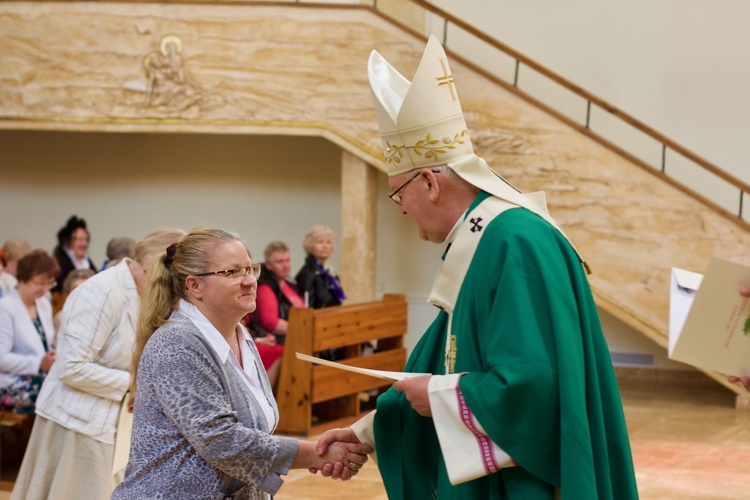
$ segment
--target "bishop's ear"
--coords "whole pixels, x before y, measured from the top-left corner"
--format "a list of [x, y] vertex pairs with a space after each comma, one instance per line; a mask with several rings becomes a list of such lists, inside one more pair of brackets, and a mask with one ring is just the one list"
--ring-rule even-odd
[[430, 201], [434, 203], [438, 200], [440, 193], [440, 185], [439, 185], [436, 173], [430, 169], [426, 168], [422, 170], [421, 174], [425, 179], [429, 192], [429, 197]]

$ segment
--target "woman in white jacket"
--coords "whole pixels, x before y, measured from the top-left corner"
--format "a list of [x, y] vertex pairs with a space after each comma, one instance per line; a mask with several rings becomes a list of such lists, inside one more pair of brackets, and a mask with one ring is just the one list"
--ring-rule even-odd
[[165, 229], [151, 233], [136, 245], [134, 259], [125, 259], [115, 266], [95, 275], [73, 291], [66, 301], [58, 341], [58, 358], [43, 386], [37, 401], [37, 416], [29, 443], [11, 498], [16, 499], [60, 499], [83, 498], [95, 500], [109, 498], [114, 488], [122, 479], [123, 471], [113, 472], [115, 430], [122, 401], [129, 387], [131, 361], [139, 303], [139, 292], [144, 282], [148, 267], [154, 256], [171, 244], [181, 240], [185, 233], [178, 229]]
[[19, 260], [17, 273], [18, 285], [0, 300], [0, 407], [24, 413], [34, 413], [34, 404], [45, 376], [52, 366], [55, 360], [54, 340], [55, 334], [52, 318], [52, 306], [46, 295], [56, 283], [55, 279], [60, 273], [59, 267], [55, 259], [43, 250], [39, 249], [31, 252]]

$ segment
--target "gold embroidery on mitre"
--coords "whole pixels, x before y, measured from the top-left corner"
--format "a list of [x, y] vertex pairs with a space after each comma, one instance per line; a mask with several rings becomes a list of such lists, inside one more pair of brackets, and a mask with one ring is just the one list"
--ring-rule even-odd
[[435, 78], [438, 80], [438, 86], [448, 85], [449, 90], [451, 94], [452, 100], [453, 101], [457, 100], [454, 91], [454, 82], [452, 74], [448, 73], [445, 63], [442, 57], [439, 60], [443, 70], [443, 75]]
[[458, 144], [465, 144], [464, 136], [468, 135], [468, 130], [464, 129], [456, 133], [452, 138], [448, 136], [443, 137], [442, 141], [437, 139], [433, 139], [429, 131], [425, 138], [418, 141], [413, 145], [394, 145], [386, 140], [387, 147], [384, 151], [384, 156], [387, 163], [397, 164], [401, 162], [405, 150], [410, 149], [416, 154], [425, 158], [434, 158], [435, 161], [439, 161], [439, 155], [456, 148]]

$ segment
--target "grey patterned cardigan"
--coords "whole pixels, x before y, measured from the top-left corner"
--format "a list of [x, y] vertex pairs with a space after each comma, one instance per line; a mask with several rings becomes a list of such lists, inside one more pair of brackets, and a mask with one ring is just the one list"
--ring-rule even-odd
[[[129, 462], [126, 468], [124, 480], [113, 493], [112, 499], [170, 498], [181, 499], [212, 499], [216, 498], [261, 499], [277, 492], [283, 482], [279, 476], [288, 471], [299, 446], [296, 439], [273, 436], [262, 410], [231, 362], [222, 363], [214, 350], [195, 325], [179, 311], [175, 311], [168, 322], [157, 330], [147, 344], [140, 361]], [[276, 413], [277, 407], [264, 371], [261, 375], [265, 394]], [[252, 344], [256, 367], [263, 368], [256, 348]]]

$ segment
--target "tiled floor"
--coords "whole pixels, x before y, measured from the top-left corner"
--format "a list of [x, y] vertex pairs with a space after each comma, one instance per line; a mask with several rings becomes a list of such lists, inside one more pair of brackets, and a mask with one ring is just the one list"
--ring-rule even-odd
[[[750, 498], [750, 413], [736, 412], [734, 395], [708, 378], [695, 374], [687, 374], [681, 378], [657, 373], [620, 371], [620, 384], [630, 435], [640, 496], [642, 500], [739, 499]], [[347, 482], [333, 481], [298, 470], [290, 472], [276, 500], [347, 499], [382, 500], [387, 498], [377, 468], [369, 463], [356, 478]], [[0, 500], [10, 498], [8, 493], [0, 492]]]

